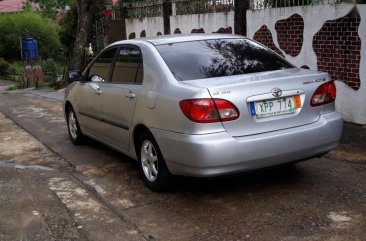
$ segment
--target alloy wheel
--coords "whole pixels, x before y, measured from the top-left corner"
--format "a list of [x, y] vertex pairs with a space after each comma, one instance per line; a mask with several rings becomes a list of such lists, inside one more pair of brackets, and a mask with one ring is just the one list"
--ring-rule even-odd
[[71, 110], [69, 113], [69, 121], [68, 125], [71, 137], [75, 140], [78, 136], [77, 135], [78, 128], [76, 118], [74, 112]]
[[158, 175], [158, 158], [156, 150], [152, 142], [148, 140], [146, 140], [142, 143], [141, 148], [141, 163], [143, 171], [145, 176], [150, 182], [154, 182], [157, 179]]

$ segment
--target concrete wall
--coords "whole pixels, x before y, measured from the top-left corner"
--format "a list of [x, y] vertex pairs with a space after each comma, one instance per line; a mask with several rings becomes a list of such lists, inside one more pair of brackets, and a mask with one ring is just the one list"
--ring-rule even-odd
[[[314, 37], [322, 33], [327, 32], [329, 27], [323, 28], [326, 23], [336, 27], [330, 31], [332, 35], [327, 38], [331, 41], [320, 50], [329, 52], [329, 57], [328, 62], [338, 62], [339, 58], [342, 58], [343, 63], [348, 63], [352, 56], [348, 55], [335, 56], [330, 54], [340, 51], [339, 47], [332, 45], [335, 37], [340, 36], [346, 40], [342, 46], [343, 52], [348, 53], [355, 48], [358, 50], [360, 57], [354, 64], [355, 68], [350, 68], [345, 71], [357, 77], [358, 85], [353, 85], [352, 81], [347, 80], [348, 76], [340, 76], [336, 75], [337, 94], [336, 107], [339, 112], [341, 112], [345, 120], [366, 125], [366, 5], [357, 5], [356, 8], [358, 16], [354, 17], [354, 5], [340, 4], [342, 5], [330, 5], [312, 6], [276, 8], [261, 10], [248, 11], [247, 15], [248, 27], [248, 37], [253, 38], [261, 35], [256, 34], [261, 29], [268, 29], [272, 35], [273, 43], [277, 51], [281, 51], [282, 55], [291, 62], [300, 67], [305, 65], [314, 70], [320, 70], [319, 57], [314, 50]], [[295, 14], [300, 15], [303, 19], [303, 34], [301, 51], [298, 55], [294, 56], [287, 53], [282, 49], [279, 41], [280, 37], [276, 28], [276, 23], [290, 18]], [[347, 27], [339, 25], [337, 21], [347, 16], [351, 16], [348, 21], [354, 21], [351, 19], [361, 19], [360, 23], [349, 22]], [[350, 48], [351, 44], [360, 42], [359, 46]], [[347, 40], [352, 38], [352, 42]], [[357, 30], [352, 33], [353, 29]], [[291, 37], [290, 34], [286, 37]]]
[[163, 17], [150, 17], [148, 18], [126, 19], [126, 29], [127, 37], [128, 39], [132, 32], [136, 34], [136, 38], [139, 38], [142, 31], [145, 30], [146, 32], [146, 37], [156, 36], [158, 32], [163, 33], [164, 33]]
[[[218, 13], [200, 14], [180, 15], [172, 16], [170, 17], [171, 33], [174, 33], [174, 30], [178, 28], [182, 34], [189, 34], [194, 29], [203, 29], [207, 33], [217, 32], [221, 28], [227, 28], [229, 27], [234, 28], [234, 12], [229, 12], [227, 13]], [[133, 19], [127, 19], [126, 21], [127, 39], [131, 33], [135, 33], [137, 39], [139, 38], [142, 31], [145, 30], [146, 32], [146, 37], [156, 36], [158, 32], [163, 33], [163, 17], [149, 17], [151, 18]]]
[[171, 30], [172, 34], [176, 28], [179, 28], [182, 34], [189, 34], [194, 29], [198, 29], [202, 28], [206, 33], [210, 33], [217, 32], [221, 28], [226, 28], [230, 27], [234, 30], [234, 11], [224, 13], [215, 13], [201, 14], [181, 15], [171, 16], [170, 18]]

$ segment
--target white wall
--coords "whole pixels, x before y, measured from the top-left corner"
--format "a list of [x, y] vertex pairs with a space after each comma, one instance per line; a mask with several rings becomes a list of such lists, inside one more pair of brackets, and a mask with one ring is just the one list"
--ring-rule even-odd
[[[325, 22], [329, 20], [334, 20], [342, 17], [348, 14], [355, 5], [338, 4], [334, 5], [308, 6], [264, 9], [260, 10], [247, 11], [247, 24], [248, 37], [253, 38], [255, 32], [261, 28], [265, 24], [272, 33], [274, 43], [282, 52], [288, 60], [298, 66], [307, 65], [313, 70], [317, 70], [317, 58], [312, 45], [314, 36], [322, 27]], [[340, 81], [336, 81], [337, 89], [337, 94], [336, 107], [338, 111], [342, 113], [344, 120], [361, 124], [366, 124], [366, 5], [357, 5], [358, 10], [361, 18], [361, 23], [358, 32], [361, 42], [360, 82], [361, 81], [359, 90], [354, 90], [344, 83]], [[286, 19], [295, 13], [301, 15], [304, 20], [304, 37], [302, 49], [299, 55], [295, 57], [290, 56], [281, 50], [277, 38], [277, 33], [275, 29], [276, 22], [282, 19]]]
[[203, 28], [205, 31], [205, 33], [210, 33], [218, 31], [219, 28], [223, 28], [232, 27], [234, 33], [234, 11], [224, 13], [217, 13], [199, 14], [181, 15], [171, 16], [170, 18], [171, 30], [172, 34], [176, 28], [179, 28], [183, 34], [190, 34], [192, 29], [196, 29]]
[[148, 17], [150, 18], [146, 18], [126, 19], [126, 27], [127, 39], [130, 34], [130, 33], [135, 32], [137, 38], [141, 37], [140, 36], [141, 31], [145, 30], [146, 32], [146, 37], [156, 36], [158, 32], [164, 33], [163, 17]]
[[[170, 19], [171, 29], [171, 33], [174, 33], [175, 28], [179, 28], [183, 34], [190, 34], [192, 29], [196, 29], [203, 28], [207, 34], [208, 33], [216, 32], [219, 28], [223, 28], [232, 27], [234, 32], [234, 12], [232, 11], [227, 13], [215, 13], [201, 14], [179, 15], [171, 16]], [[146, 30], [146, 37], [156, 36], [158, 32], [164, 33], [163, 22], [163, 17], [148, 17], [150, 18], [134, 19], [126, 19], [126, 26], [127, 38], [131, 32], [135, 32], [137, 38], [139, 38], [142, 30]]]

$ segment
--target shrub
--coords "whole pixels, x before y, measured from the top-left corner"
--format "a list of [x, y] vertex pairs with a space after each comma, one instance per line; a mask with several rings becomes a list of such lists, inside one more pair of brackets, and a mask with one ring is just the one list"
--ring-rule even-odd
[[17, 74], [16, 68], [12, 65], [10, 64], [8, 69], [7, 74], [13, 75]]
[[20, 62], [15, 62], [15, 61], [11, 63], [10, 64], [8, 71], [8, 74], [18, 75], [23, 74], [23, 71], [24, 67], [22, 63]]
[[69, 57], [72, 52], [74, 45], [76, 34], [75, 34], [77, 27], [78, 16], [77, 11], [76, 4], [73, 4], [71, 10], [67, 12], [67, 13], [60, 23], [60, 28], [58, 29], [59, 33], [59, 37], [60, 41], [63, 45], [64, 49], [64, 55]]
[[52, 21], [52, 20], [36, 12], [29, 12], [25, 11], [20, 13], [8, 14], [0, 14], [0, 55], [9, 60], [13, 60], [20, 59], [20, 54], [19, 37], [25, 38], [27, 30], [30, 38], [31, 37], [38, 41], [39, 51], [43, 58], [57, 57], [60, 52], [60, 46], [58, 38], [57, 28]]
[[0, 75], [6, 75], [8, 72], [9, 66], [10, 66], [8, 62], [3, 58], [0, 58]]
[[42, 68], [44, 72], [45, 73], [49, 74], [50, 73], [56, 73], [57, 71], [57, 66], [56, 62], [52, 59], [50, 59], [52, 58], [48, 59], [42, 62]]
[[56, 84], [58, 73], [62, 72], [62, 66], [60, 65], [52, 59], [48, 59], [42, 62], [42, 67], [44, 74], [44, 82], [49, 83], [50, 88], [51, 87], [54, 87]]

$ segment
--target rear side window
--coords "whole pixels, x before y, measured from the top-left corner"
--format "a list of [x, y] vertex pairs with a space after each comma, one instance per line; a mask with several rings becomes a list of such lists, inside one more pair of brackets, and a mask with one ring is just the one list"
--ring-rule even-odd
[[182, 81], [189, 80], [209, 78], [244, 74], [293, 68], [294, 66], [267, 48], [253, 41], [246, 39], [217, 39], [213, 40], [204, 40], [160, 45], [156, 46], [158, 50], [173, 74], [177, 79]]
[[113, 71], [111, 82], [120, 83], [127, 83], [131, 84], [136, 83], [142, 83], [143, 77], [143, 70], [142, 59], [140, 50], [136, 47], [121, 47], [117, 56], [115, 64]]
[[117, 50], [117, 48], [113, 48], [106, 51], [99, 56], [95, 61], [90, 68], [89, 73], [89, 77], [90, 77], [92, 81], [98, 81], [105, 82], [108, 78], [109, 73], [110, 69], [112, 63]]

